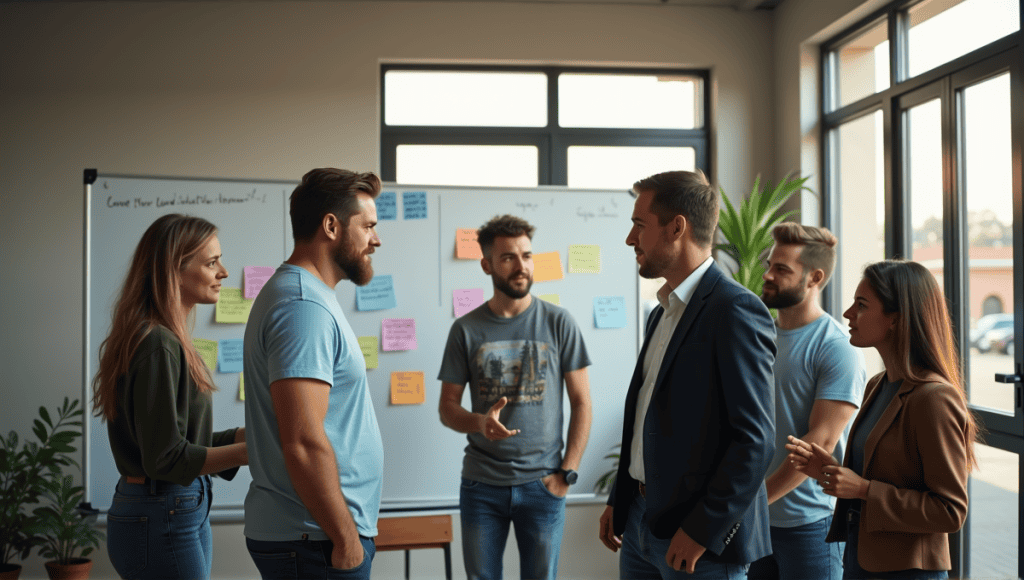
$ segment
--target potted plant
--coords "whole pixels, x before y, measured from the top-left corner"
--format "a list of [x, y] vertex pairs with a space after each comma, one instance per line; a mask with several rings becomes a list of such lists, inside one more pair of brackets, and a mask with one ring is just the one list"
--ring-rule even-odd
[[81, 434], [82, 410], [77, 399], [72, 401], [65, 397], [63, 406], [56, 408], [56, 423], [44, 406], [39, 408], [39, 418], [35, 419], [32, 430], [38, 442], [26, 440], [19, 448], [20, 438], [13, 429], [6, 438], [0, 437], [0, 578], [17, 578], [22, 567], [12, 562], [16, 558], [23, 561], [41, 539], [32, 532], [35, 518], [28, 511], [29, 507], [38, 502], [50, 477], [64, 466], [77, 464], [71, 456], [76, 451], [72, 444]]
[[[613, 459], [613, 464], [612, 469], [602, 475], [595, 484], [594, 491], [597, 494], [602, 494], [609, 493], [611, 486], [615, 479], [618, 469], [620, 453], [612, 451], [603, 458], [608, 459]], [[612, 449], [620, 448], [620, 444], [615, 444]]]
[[93, 563], [87, 557], [100, 543], [102, 536], [79, 509], [84, 495], [84, 487], [74, 485], [73, 475], [64, 475], [59, 469], [45, 481], [43, 495], [47, 501], [33, 511], [34, 519], [32, 530], [40, 539], [39, 555], [51, 559], [45, 563], [49, 577], [53, 580], [87, 579]]

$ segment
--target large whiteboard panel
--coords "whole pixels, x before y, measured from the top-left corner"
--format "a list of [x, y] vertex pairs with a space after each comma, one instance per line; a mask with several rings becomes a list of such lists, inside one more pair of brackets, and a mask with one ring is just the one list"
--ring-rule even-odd
[[[538, 228], [533, 239], [534, 253], [558, 252], [565, 274], [562, 280], [535, 283], [532, 294], [557, 294], [580, 326], [591, 357], [590, 382], [595, 416], [590, 441], [573, 494], [585, 500], [600, 475], [612, 467], [604, 457], [621, 436], [622, 404], [638, 351], [637, 314], [637, 275], [633, 252], [623, 242], [630, 225], [632, 200], [626, 193], [543, 188], [523, 189], [385, 185], [384, 192], [393, 192], [397, 200], [397, 219], [381, 219], [377, 228], [383, 244], [373, 256], [375, 275], [392, 275], [398, 306], [386, 310], [358, 311], [353, 284], [343, 280], [337, 287], [337, 297], [357, 336], [380, 336], [383, 318], [415, 318], [418, 343], [416, 350], [379, 353], [379, 368], [366, 371], [385, 446], [384, 510], [456, 507], [466, 437], [441, 426], [437, 410], [440, 383], [436, 379], [445, 342], [454, 317], [452, 291], [479, 287], [488, 299], [492, 293], [491, 282], [477, 261], [455, 258], [456, 229], [478, 227], [494, 215], [506, 213], [522, 216]], [[278, 266], [290, 253], [292, 246], [286, 199], [297, 182], [256, 182], [111, 176], [99, 176], [87, 195], [86, 246], [86, 376], [90, 381], [97, 367], [99, 344], [109, 331], [110, 313], [133, 250], [146, 227], [162, 214], [176, 212], [202, 216], [218, 226], [225, 264], [231, 273], [223, 286], [241, 288], [243, 266]], [[86, 447], [87, 499], [102, 511], [109, 507], [117, 477], [104, 425], [95, 417], [90, 421]], [[214, 430], [244, 424], [243, 403], [238, 400], [238, 373], [215, 373]], [[391, 372], [423, 371], [426, 382], [426, 402], [420, 405], [390, 405]], [[217, 340], [243, 337], [243, 324], [216, 324], [213, 305], [198, 305], [193, 337]], [[240, 511], [251, 477], [244, 467], [233, 482], [215, 481], [214, 508], [224, 513]], [[597, 329], [592, 305], [595, 296], [623, 296], [627, 322], [625, 328]], [[569, 245], [593, 244], [601, 247], [601, 273], [579, 274], [568, 272]], [[426, 219], [404, 219], [403, 194], [422, 192], [428, 202]], [[563, 429], [568, 429], [568, 399]]]

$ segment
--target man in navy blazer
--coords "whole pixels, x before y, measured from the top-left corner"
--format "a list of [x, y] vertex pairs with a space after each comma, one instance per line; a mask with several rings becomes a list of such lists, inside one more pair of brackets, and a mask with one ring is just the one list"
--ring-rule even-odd
[[621, 548], [620, 577], [625, 580], [688, 578], [745, 578], [748, 564], [771, 553], [767, 497], [764, 481], [774, 450], [773, 362], [776, 353], [774, 321], [760, 299], [724, 273], [710, 256], [719, 212], [718, 195], [701, 172], [674, 171], [651, 176], [634, 184], [635, 204], [627, 244], [635, 249], [640, 276], [667, 280], [658, 293], [659, 305], [649, 316], [646, 335], [625, 402], [622, 445], [618, 473], [600, 525], [601, 540], [613, 552]]

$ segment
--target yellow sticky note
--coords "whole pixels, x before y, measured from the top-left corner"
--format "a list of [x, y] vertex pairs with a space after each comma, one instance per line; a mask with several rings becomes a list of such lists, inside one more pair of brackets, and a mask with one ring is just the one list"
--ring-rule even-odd
[[222, 287], [220, 293], [220, 297], [216, 305], [215, 314], [215, 319], [217, 323], [246, 323], [253, 300], [245, 299], [240, 288], [226, 288]]
[[543, 300], [556, 305], [560, 305], [560, 296], [557, 294], [542, 294], [537, 297]]
[[570, 273], [600, 273], [601, 269], [601, 262], [600, 247], [597, 245], [574, 244], [569, 246], [568, 261], [568, 268]]
[[483, 257], [481, 249], [477, 240], [477, 229], [457, 229], [456, 236], [456, 257], [460, 259], [480, 259]]
[[422, 404], [425, 400], [424, 373], [420, 371], [413, 372], [391, 372], [391, 403], [395, 405], [418, 404]]
[[244, 380], [244, 373], [239, 372], [239, 386], [238, 397], [240, 401], [245, 401]]
[[540, 282], [552, 280], [559, 280], [564, 278], [559, 252], [547, 252], [549, 253], [534, 254], [533, 258], [534, 262], [534, 282]]
[[217, 341], [198, 338], [193, 338], [192, 342], [198, 353], [211, 372], [215, 371], [217, 367], [217, 363], [218, 345]]
[[358, 338], [359, 345], [362, 352], [367, 369], [373, 369], [378, 368], [378, 337], [374, 336], [362, 336]]

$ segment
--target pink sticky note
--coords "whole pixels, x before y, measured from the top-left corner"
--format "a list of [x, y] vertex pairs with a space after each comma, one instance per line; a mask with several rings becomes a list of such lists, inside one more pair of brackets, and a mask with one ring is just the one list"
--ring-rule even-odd
[[453, 302], [455, 317], [460, 317], [471, 311], [484, 303], [483, 289], [462, 289], [453, 291]]
[[415, 327], [415, 320], [410, 318], [405, 318], [401, 319], [382, 319], [382, 350], [387, 351], [413, 350], [417, 350], [417, 343]]
[[244, 276], [244, 298], [249, 299], [254, 299], [258, 294], [267, 281], [274, 273], [276, 269], [272, 267], [252, 266], [247, 266], [243, 268]]

